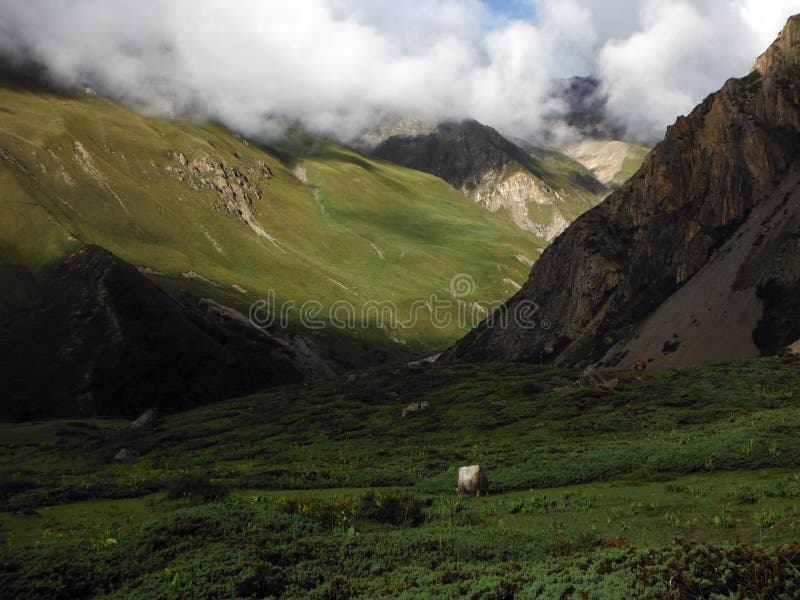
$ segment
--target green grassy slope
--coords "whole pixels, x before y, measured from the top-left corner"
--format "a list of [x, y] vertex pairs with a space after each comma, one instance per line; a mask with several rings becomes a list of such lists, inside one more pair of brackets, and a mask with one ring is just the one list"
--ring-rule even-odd
[[[566, 154], [555, 150], [547, 150], [531, 156], [538, 168], [538, 172], [546, 184], [556, 191], [557, 195], [554, 206], [570, 223], [584, 212], [599, 203], [608, 193], [589, 170]], [[532, 208], [532, 214], [536, 215], [536, 208]]]
[[641, 147], [635, 147], [635, 155], [624, 160], [620, 170], [612, 181], [611, 185], [615, 188], [620, 188], [637, 172], [642, 165], [644, 159], [649, 152], [649, 149]]
[[[346, 149], [324, 144], [313, 154], [291, 157], [291, 168], [269, 153], [213, 124], [192, 124], [141, 117], [103, 98], [73, 98], [2, 88], [0, 92], [0, 275], [7, 290], [16, 276], [8, 270], [11, 265], [34, 270], [85, 242], [104, 246], [125, 260], [152, 270], [151, 278], [168, 289], [184, 288], [244, 308], [273, 289], [279, 301], [319, 300], [325, 310], [338, 299], [360, 304], [369, 300], [394, 302], [404, 320], [413, 301], [434, 295], [449, 296], [449, 282], [456, 273], [470, 273], [478, 286], [470, 300], [505, 300], [527, 276], [528, 268], [516, 255], [536, 258], [544, 243], [512, 226], [499, 216], [489, 215], [437, 178], [362, 157]], [[217, 172], [207, 177], [214, 185], [199, 185], [185, 174], [186, 168], [171, 152], [181, 152], [189, 162], [222, 164], [231, 184], [242, 174], [251, 188], [253, 222], [266, 233], [260, 236], [215, 188]], [[424, 323], [414, 329], [390, 331], [374, 329], [357, 333], [366, 342], [420, 352], [445, 347], [466, 330], [454, 324], [441, 330]], [[180, 274], [191, 272], [202, 278], [187, 279]], [[294, 174], [305, 172], [306, 184]]]
[[[7, 544], [0, 555], [0, 580], [22, 596], [51, 591], [56, 584], [73, 593], [104, 593], [114, 597], [267, 597], [461, 597], [560, 597], [571, 594], [589, 598], [792, 597], [800, 580], [800, 547], [778, 548], [795, 542], [800, 513], [798, 361], [792, 357], [642, 374], [618, 371], [616, 388], [564, 386], [579, 373], [526, 365], [434, 366], [412, 369], [375, 369], [313, 385], [285, 388], [168, 417], [151, 433], [132, 434], [113, 421], [56, 422], [0, 427], [3, 513], [0, 518]], [[477, 462], [486, 467], [493, 492], [488, 498], [457, 498], [453, 492], [457, 466]], [[111, 458], [122, 446], [139, 453], [135, 460], [116, 464]], [[430, 407], [401, 419], [401, 407], [425, 400]], [[219, 502], [222, 485], [234, 488], [230, 497]], [[164, 500], [164, 486], [178, 500]]]

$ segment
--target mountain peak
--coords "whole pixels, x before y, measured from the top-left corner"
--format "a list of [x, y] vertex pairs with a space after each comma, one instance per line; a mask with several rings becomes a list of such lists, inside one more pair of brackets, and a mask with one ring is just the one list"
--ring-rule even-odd
[[778, 37], [773, 43], [756, 61], [753, 70], [757, 70], [763, 75], [774, 73], [779, 67], [796, 66], [800, 63], [800, 13], [789, 18], [785, 26]]
[[524, 150], [502, 136], [496, 130], [473, 119], [443, 121], [431, 132], [421, 135], [392, 135], [372, 150], [373, 156], [438, 176], [457, 188], [473, 188], [479, 184], [487, 171], [492, 170], [500, 171], [508, 164], [515, 161], [523, 165], [530, 163], [531, 159]]

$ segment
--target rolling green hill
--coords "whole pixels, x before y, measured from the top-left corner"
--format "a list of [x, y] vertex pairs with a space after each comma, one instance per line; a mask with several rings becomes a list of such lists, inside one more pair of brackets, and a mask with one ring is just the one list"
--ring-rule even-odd
[[[197, 124], [142, 117], [104, 98], [46, 94], [7, 87], [0, 89], [0, 272], [4, 301], [17, 292], [14, 282], [87, 243], [101, 246], [138, 267], [158, 285], [174, 293], [185, 290], [246, 312], [250, 304], [274, 291], [277, 303], [295, 301], [295, 308], [287, 313], [296, 329], [303, 301], [317, 301], [323, 318], [336, 301], [349, 301], [357, 310], [370, 301], [394, 303], [398, 320], [407, 321], [413, 303], [436, 297], [452, 299], [451, 280], [456, 274], [468, 274], [471, 282], [463, 301], [504, 301], [524, 280], [545, 242], [510, 225], [502, 216], [489, 214], [436, 177], [367, 158], [342, 147], [297, 135], [289, 150], [269, 151], [214, 124]], [[433, 326], [422, 310], [418, 326], [407, 328], [380, 327], [375, 318], [346, 336], [356, 339], [349, 351], [367, 362], [376, 360], [375, 348], [388, 357], [428, 352], [447, 347], [474, 323], [453, 321], [446, 327]], [[323, 344], [339, 346], [342, 336], [329, 331], [305, 333]]]
[[[125, 421], [93, 420], [0, 425], [0, 536], [0, 584], [8, 597], [229, 598], [252, 597], [323, 598], [369, 597], [588, 598], [790, 598], [800, 584], [796, 529], [800, 513], [798, 359], [793, 357], [653, 372], [613, 371], [607, 386], [586, 385], [578, 372], [523, 364], [449, 365], [373, 369], [309, 385], [291, 386], [166, 417], [151, 431], [132, 432]], [[483, 464], [492, 487], [488, 498], [457, 497], [454, 490], [458, 465]], [[403, 407], [424, 401], [427, 406], [402, 416]], [[123, 447], [128, 457], [113, 460]]]

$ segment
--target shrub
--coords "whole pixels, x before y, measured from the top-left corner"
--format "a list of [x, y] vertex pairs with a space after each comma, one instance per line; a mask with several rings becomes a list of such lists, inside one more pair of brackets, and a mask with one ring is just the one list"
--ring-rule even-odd
[[356, 519], [396, 526], [418, 526], [425, 520], [423, 509], [431, 502], [418, 499], [411, 493], [399, 491], [384, 492], [370, 491], [361, 496], [345, 496], [328, 499], [307, 496], [301, 497], [281, 497], [273, 500], [273, 506], [277, 511], [287, 514], [300, 514], [328, 528], [343, 527]]
[[0, 474], [0, 498], [4, 499], [29, 490], [39, 487], [37, 482], [27, 479], [22, 478], [19, 474], [15, 474], [11, 475], [7, 474]]
[[216, 502], [224, 500], [228, 495], [229, 491], [227, 487], [211, 480], [207, 474], [186, 474], [178, 479], [172, 481], [167, 484], [167, 499], [174, 500], [187, 499], [193, 502]]
[[415, 526], [420, 525], [424, 520], [423, 508], [430, 503], [420, 500], [408, 492], [391, 492], [385, 493], [372, 491], [367, 493], [361, 498], [359, 514], [366, 520], [398, 526], [410, 525]]
[[746, 545], [730, 547], [718, 547], [678, 540], [674, 549], [644, 553], [632, 561], [630, 566], [644, 589], [656, 589], [665, 582], [670, 582], [668, 593], [665, 589], [659, 597], [670, 598], [717, 598], [721, 597], [752, 598], [784, 598], [797, 597], [796, 591], [800, 588], [800, 548], [796, 545], [768, 550]]
[[601, 540], [594, 532], [586, 531], [572, 531], [556, 535], [547, 546], [547, 551], [554, 556], [566, 556], [582, 552], [590, 551], [597, 547], [601, 544]]
[[541, 383], [537, 382], [525, 382], [520, 388], [521, 393], [526, 396], [530, 396], [538, 394], [543, 392], [548, 389]]
[[741, 504], [755, 504], [759, 502], [759, 494], [754, 488], [748, 485], [739, 485], [731, 494], [736, 503]]

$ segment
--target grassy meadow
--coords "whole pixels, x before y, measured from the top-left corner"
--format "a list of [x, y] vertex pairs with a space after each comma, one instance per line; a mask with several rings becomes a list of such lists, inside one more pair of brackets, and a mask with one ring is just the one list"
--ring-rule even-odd
[[[794, 598], [800, 584], [800, 457], [800, 363], [794, 358], [776, 358], [713, 366], [639, 373], [622, 371], [606, 374], [619, 380], [616, 387], [575, 386], [581, 373], [520, 364], [396, 366], [371, 369], [316, 384], [287, 387], [162, 418], [152, 432], [134, 432], [121, 420], [54, 421], [0, 425], [0, 537], [0, 586], [10, 598], [201, 598], [205, 597], [284, 598]], [[454, 490], [457, 467], [476, 462], [486, 467], [492, 491], [487, 497], [458, 497]], [[402, 407], [424, 400], [429, 408], [401, 416]], [[113, 460], [122, 447], [131, 455], [126, 461]]]

